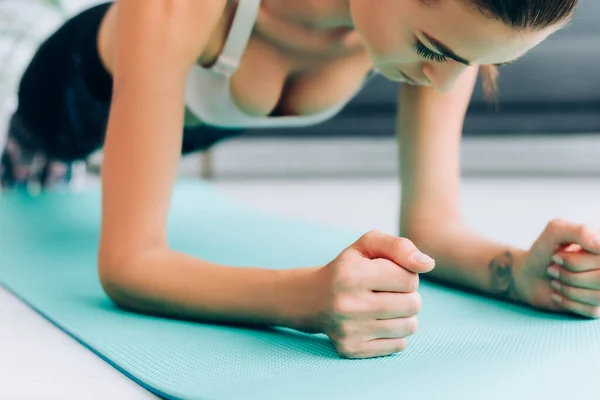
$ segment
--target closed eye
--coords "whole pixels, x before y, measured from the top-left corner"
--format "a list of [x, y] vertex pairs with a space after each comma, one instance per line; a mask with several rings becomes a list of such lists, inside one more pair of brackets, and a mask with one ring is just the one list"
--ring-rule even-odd
[[417, 38], [413, 47], [415, 52], [420, 56], [428, 60], [434, 61], [439, 63], [443, 63], [448, 61], [447, 57], [439, 54], [432, 51], [420, 41]]

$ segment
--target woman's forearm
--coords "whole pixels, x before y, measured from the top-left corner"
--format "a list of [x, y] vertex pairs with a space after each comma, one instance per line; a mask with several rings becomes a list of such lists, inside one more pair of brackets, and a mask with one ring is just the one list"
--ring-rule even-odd
[[412, 239], [418, 247], [436, 260], [436, 267], [428, 276], [432, 279], [497, 296], [504, 298], [515, 299], [513, 270], [518, 261], [526, 254], [525, 250], [490, 240], [471, 230], [463, 224], [458, 222], [443, 224], [431, 222], [423, 225], [429, 228], [411, 229], [403, 227], [401, 233]]
[[137, 259], [113, 269], [113, 273], [101, 274], [104, 288], [111, 298], [122, 307], [138, 312], [174, 318], [209, 322], [243, 324], [267, 326], [284, 326], [306, 331], [313, 331], [309, 315], [313, 307], [311, 303], [311, 274], [315, 269], [272, 270], [259, 268], [231, 267], [215, 264], [164, 248], [148, 251]]
[[400, 236], [410, 238], [419, 249], [435, 259], [437, 267], [427, 276], [437, 280], [490, 294], [513, 297], [513, 287], [512, 270], [515, 263], [524, 254], [523, 250], [491, 241], [468, 229], [462, 221], [460, 201], [460, 148], [464, 120], [478, 74], [478, 68], [474, 67], [463, 75], [453, 90], [447, 93], [440, 93], [432, 88], [407, 86], [403, 88], [399, 105], [398, 129], [400, 174], [402, 187], [400, 222]]

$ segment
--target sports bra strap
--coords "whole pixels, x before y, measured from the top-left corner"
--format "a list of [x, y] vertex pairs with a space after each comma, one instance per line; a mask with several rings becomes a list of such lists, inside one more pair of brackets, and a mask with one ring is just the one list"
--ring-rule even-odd
[[252, 34], [260, 8], [261, 0], [239, 0], [236, 12], [223, 50], [216, 62], [211, 69], [227, 76], [232, 76], [238, 68], [242, 57]]

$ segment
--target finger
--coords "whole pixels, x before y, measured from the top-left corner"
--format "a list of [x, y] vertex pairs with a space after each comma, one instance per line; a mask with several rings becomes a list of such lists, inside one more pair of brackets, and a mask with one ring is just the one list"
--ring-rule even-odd
[[383, 339], [388, 339], [405, 338], [414, 335], [418, 329], [418, 321], [416, 317], [409, 317], [405, 318], [400, 318], [384, 320], [375, 320], [369, 324], [372, 334], [372, 340]]
[[366, 283], [371, 290], [381, 292], [386, 292], [409, 293], [414, 292], [418, 289], [419, 281], [419, 275], [399, 266], [391, 261], [383, 259], [377, 259], [372, 261], [373, 268], [370, 275], [369, 279]]
[[552, 288], [558, 293], [567, 298], [573, 301], [585, 304], [592, 306], [600, 306], [600, 291], [596, 290], [578, 288], [571, 286], [567, 285], [555, 280], [551, 282]]
[[405, 350], [408, 342], [406, 338], [400, 338], [396, 339], [379, 339], [357, 345], [340, 345], [336, 346], [339, 355], [344, 358], [353, 359], [359, 359], [381, 357], [385, 357]]
[[549, 223], [537, 242], [536, 243], [539, 250], [544, 254], [553, 254], [558, 250], [563, 247], [570, 244], [578, 244], [584, 249], [593, 253], [600, 254], [600, 239], [599, 232], [590, 228], [585, 225], [575, 223], [560, 219], [556, 219]]
[[352, 247], [358, 251], [364, 256], [373, 260], [379, 258], [387, 259], [408, 270], [415, 273], [425, 273], [430, 271], [434, 268], [435, 264], [434, 260], [420, 252], [414, 244], [408, 239], [390, 235], [377, 231], [371, 231], [360, 238]]
[[596, 270], [600, 270], [600, 255], [595, 254], [584, 251], [578, 252], [558, 252], [552, 257], [552, 261], [570, 271], [575, 272], [584, 272]]
[[370, 298], [368, 316], [372, 318], [381, 320], [411, 317], [420, 313], [422, 306], [422, 300], [421, 296], [418, 292], [408, 293], [388, 293], [383, 292], [379, 293], [373, 293]]
[[559, 293], [554, 293], [552, 296], [552, 300], [563, 309], [582, 316], [589, 318], [597, 319], [600, 318], [600, 307], [581, 303], [567, 298]]
[[408, 342], [406, 338], [398, 338], [394, 339], [376, 339], [368, 342], [368, 346], [370, 353], [380, 357], [390, 355], [404, 351], [407, 348]]
[[570, 286], [586, 289], [593, 289], [600, 290], [600, 270], [597, 270], [585, 272], [573, 272], [561, 267], [556, 264], [552, 264], [547, 271], [548, 275], [552, 278]]

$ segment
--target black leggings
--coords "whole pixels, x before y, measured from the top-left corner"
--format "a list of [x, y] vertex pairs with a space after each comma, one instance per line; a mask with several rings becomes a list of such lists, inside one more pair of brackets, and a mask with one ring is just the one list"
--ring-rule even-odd
[[[71, 18], [41, 44], [23, 75], [19, 85], [18, 107], [12, 118], [8, 135], [21, 146], [29, 151], [41, 152], [51, 159], [67, 162], [86, 159], [90, 154], [103, 146], [112, 93], [112, 78], [103, 66], [98, 53], [96, 41], [101, 21], [113, 2], [107, 2], [93, 7]], [[205, 150], [221, 140], [240, 134], [240, 130], [224, 130], [206, 126], [191, 128], [184, 128], [182, 154]]]

